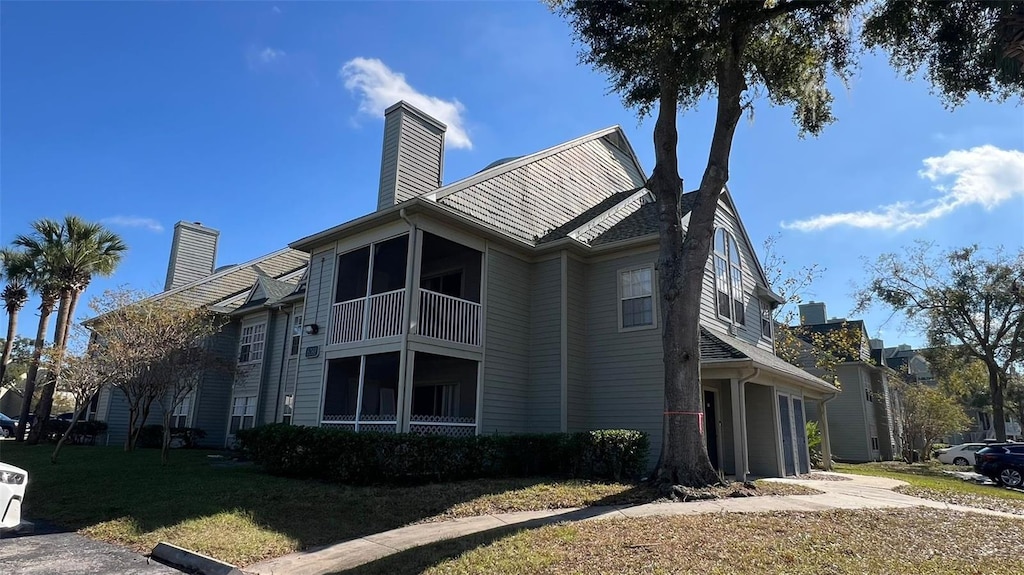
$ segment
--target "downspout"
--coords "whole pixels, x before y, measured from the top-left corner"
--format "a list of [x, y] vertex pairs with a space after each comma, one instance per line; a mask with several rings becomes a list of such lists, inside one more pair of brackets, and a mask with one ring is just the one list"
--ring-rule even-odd
[[741, 444], [742, 462], [735, 462], [737, 475], [737, 479], [746, 483], [749, 472], [749, 450], [747, 438], [746, 406], [745, 399], [745, 384], [754, 379], [760, 376], [761, 369], [755, 367], [750, 375], [738, 380], [739, 401], [742, 411], [743, 416], [740, 420], [740, 435], [739, 440]]
[[[396, 400], [396, 432], [404, 432], [411, 417], [411, 405], [405, 398], [412, 395], [406, 391], [412, 387], [412, 383], [408, 374], [408, 364], [409, 358], [408, 341], [411, 328], [411, 315], [413, 304], [414, 281], [415, 283], [414, 271], [417, 255], [417, 225], [407, 217], [406, 209], [402, 207], [399, 211], [399, 216], [408, 225], [410, 230], [409, 234], [406, 277], [406, 290], [403, 310], [399, 373], [399, 382]], [[410, 416], [405, 416], [408, 409]]]
[[[283, 379], [285, 370], [284, 367], [288, 360], [289, 356], [291, 337], [289, 330], [291, 326], [291, 319], [292, 313], [285, 313], [285, 328], [283, 340], [283, 346], [279, 371], [276, 399], [275, 403], [273, 423], [277, 423], [281, 406], [282, 399]], [[279, 304], [278, 309], [284, 308]]]

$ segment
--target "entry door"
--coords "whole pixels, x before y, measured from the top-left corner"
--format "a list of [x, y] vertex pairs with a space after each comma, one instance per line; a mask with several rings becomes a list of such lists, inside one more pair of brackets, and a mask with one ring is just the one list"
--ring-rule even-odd
[[779, 420], [780, 424], [785, 475], [796, 475], [796, 470], [794, 451], [794, 435], [792, 421], [790, 411], [790, 402], [788, 396], [778, 395], [779, 413]]
[[806, 431], [806, 422], [803, 407], [803, 400], [794, 397], [792, 397], [793, 407], [794, 431], [796, 439], [795, 446], [800, 469], [800, 473], [810, 473], [809, 458]]
[[715, 397], [715, 391], [704, 390], [704, 423], [706, 446], [710, 461], [712, 465], [716, 470], [720, 469], [719, 464], [719, 460], [717, 434], [717, 423]]

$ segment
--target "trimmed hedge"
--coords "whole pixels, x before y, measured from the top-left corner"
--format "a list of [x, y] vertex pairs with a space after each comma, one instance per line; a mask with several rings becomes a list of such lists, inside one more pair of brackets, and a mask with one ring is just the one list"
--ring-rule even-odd
[[322, 427], [304, 427], [281, 424], [272, 424], [238, 431], [236, 437], [243, 452], [271, 474], [356, 485], [410, 483], [488, 478], [539, 476], [559, 476], [588, 479], [617, 480], [638, 478], [646, 469], [649, 440], [644, 432], [629, 430], [604, 430], [573, 433], [493, 435], [458, 437], [430, 435], [360, 432]]

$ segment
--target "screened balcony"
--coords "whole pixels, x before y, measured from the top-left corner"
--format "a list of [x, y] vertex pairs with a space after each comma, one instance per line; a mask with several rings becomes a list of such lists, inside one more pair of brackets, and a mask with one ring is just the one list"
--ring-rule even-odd
[[407, 300], [406, 287], [407, 267], [410, 263], [407, 235], [372, 244], [338, 256], [335, 296], [327, 332], [327, 345], [336, 345], [402, 335], [407, 301], [413, 303], [412, 334], [439, 340], [474, 346], [481, 346], [481, 321], [482, 253], [478, 251], [424, 231], [419, 247], [418, 261], [420, 272], [419, 281], [412, 294], [413, 300]]

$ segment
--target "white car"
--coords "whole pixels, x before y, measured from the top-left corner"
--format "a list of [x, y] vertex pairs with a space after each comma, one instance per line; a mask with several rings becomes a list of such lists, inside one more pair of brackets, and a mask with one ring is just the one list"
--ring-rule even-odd
[[975, 453], [988, 445], [984, 443], [965, 443], [937, 451], [937, 457], [941, 463], [963, 466], [973, 466], [975, 463]]
[[21, 508], [28, 480], [28, 471], [0, 462], [0, 531], [15, 529], [21, 524]]

